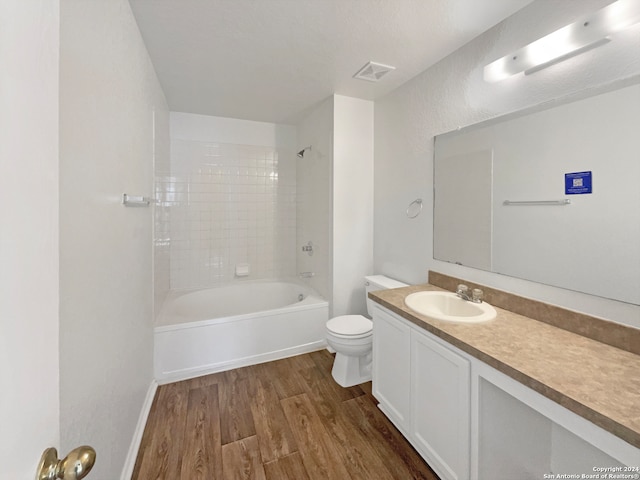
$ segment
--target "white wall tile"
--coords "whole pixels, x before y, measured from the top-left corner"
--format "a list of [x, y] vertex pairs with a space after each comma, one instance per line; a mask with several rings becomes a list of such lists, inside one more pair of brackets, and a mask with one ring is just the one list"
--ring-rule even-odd
[[156, 181], [156, 193], [165, 212], [156, 216], [156, 232], [162, 232], [170, 257], [170, 285], [172, 289], [201, 288], [234, 280], [235, 264], [245, 262], [251, 264], [251, 278], [266, 278], [276, 276], [294, 276], [296, 272], [296, 190], [295, 186], [296, 164], [293, 149], [280, 149], [270, 146], [243, 145], [195, 140], [173, 139], [171, 151], [171, 177], [157, 176]]

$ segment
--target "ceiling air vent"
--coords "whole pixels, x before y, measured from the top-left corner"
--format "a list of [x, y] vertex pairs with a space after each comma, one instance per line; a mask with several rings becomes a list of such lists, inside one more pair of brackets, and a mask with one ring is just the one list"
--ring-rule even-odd
[[373, 82], [377, 82], [384, 76], [391, 71], [396, 69], [394, 67], [373, 62], [369, 62], [361, 68], [354, 76], [354, 78], [368, 81]]

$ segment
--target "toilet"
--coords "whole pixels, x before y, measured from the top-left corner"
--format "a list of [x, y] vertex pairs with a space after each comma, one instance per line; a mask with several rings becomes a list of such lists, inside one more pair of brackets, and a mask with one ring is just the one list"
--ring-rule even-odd
[[[368, 318], [362, 315], [342, 315], [330, 319], [326, 324], [326, 338], [330, 351], [336, 351], [332, 372], [333, 379], [342, 387], [348, 387], [366, 382], [371, 380], [373, 322]], [[371, 316], [373, 301], [368, 298], [368, 293], [379, 290], [403, 287], [408, 285], [382, 275], [365, 276], [365, 290], [367, 310]]]

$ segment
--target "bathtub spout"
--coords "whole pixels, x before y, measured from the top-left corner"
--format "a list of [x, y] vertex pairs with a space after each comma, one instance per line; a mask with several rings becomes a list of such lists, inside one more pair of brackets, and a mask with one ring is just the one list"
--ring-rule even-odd
[[313, 272], [302, 272], [299, 274], [300, 278], [311, 278], [315, 276], [315, 273]]

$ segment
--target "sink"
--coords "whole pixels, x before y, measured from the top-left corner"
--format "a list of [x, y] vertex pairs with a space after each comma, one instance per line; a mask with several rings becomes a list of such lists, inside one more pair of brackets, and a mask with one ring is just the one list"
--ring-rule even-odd
[[460, 323], [477, 323], [492, 320], [496, 317], [496, 310], [490, 305], [484, 302], [480, 303], [476, 303], [462, 299], [452, 292], [430, 291], [421, 291], [408, 295], [405, 299], [406, 306], [415, 312], [437, 320]]

